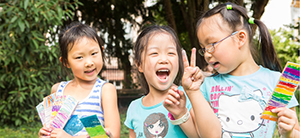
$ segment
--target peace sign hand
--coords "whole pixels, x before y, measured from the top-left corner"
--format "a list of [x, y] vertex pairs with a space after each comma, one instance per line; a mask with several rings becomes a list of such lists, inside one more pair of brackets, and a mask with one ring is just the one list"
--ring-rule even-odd
[[190, 65], [189, 64], [185, 50], [182, 50], [182, 53], [184, 65], [184, 73], [182, 79], [182, 85], [185, 90], [185, 92], [189, 93], [191, 91], [195, 91], [199, 90], [201, 85], [203, 82], [205, 77], [206, 77], [203, 73], [203, 71], [198, 68], [200, 67], [196, 67], [196, 49], [194, 48], [192, 49]]

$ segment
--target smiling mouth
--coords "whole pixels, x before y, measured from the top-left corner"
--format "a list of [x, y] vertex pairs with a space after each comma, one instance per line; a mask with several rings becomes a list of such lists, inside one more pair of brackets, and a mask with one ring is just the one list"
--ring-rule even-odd
[[163, 69], [156, 71], [156, 75], [157, 75], [159, 79], [164, 80], [166, 80], [170, 73], [171, 72], [167, 69]]
[[94, 70], [84, 71], [84, 73], [90, 73], [96, 70], [97, 69], [92, 69]]

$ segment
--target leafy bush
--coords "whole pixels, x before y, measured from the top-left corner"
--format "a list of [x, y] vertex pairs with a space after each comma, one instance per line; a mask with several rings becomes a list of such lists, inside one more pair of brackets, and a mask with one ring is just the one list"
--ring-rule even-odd
[[270, 33], [272, 37], [273, 43], [279, 59], [281, 60], [282, 67], [284, 67], [287, 61], [293, 62], [296, 63], [300, 63], [299, 55], [300, 51], [300, 42], [293, 41], [293, 30], [289, 29], [290, 30], [286, 30], [282, 28], [278, 29], [280, 30], [270, 30]]
[[[1, 116], [0, 121], [1, 124], [9, 124], [20, 125], [29, 122], [38, 118], [35, 106], [42, 101], [42, 98], [50, 93], [51, 86], [65, 76], [61, 70], [58, 58], [58, 54], [59, 52], [57, 46], [51, 46], [48, 44], [55, 44], [55, 28], [58, 26], [63, 24], [63, 20], [67, 18], [71, 18], [72, 12], [79, 3], [75, 0], [72, 2], [60, 0], [24, 0], [20, 1], [16, 0], [9, 0], [4, 3], [0, 3], [1, 10], [0, 13], [0, 90], [1, 94], [0, 101], [0, 112]], [[46, 37], [46, 35], [50, 35], [52, 37]]]

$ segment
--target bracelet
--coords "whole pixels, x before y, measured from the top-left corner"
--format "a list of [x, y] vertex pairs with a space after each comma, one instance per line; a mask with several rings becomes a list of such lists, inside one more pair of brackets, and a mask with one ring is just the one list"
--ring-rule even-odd
[[187, 112], [180, 118], [175, 120], [173, 116], [172, 116], [169, 112], [168, 117], [170, 121], [173, 125], [179, 125], [183, 123], [184, 123], [189, 119], [190, 115], [189, 111], [187, 109]]

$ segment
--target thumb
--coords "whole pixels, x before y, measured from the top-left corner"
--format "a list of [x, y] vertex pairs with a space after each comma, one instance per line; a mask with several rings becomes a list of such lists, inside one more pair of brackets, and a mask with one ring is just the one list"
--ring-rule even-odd
[[183, 79], [184, 78], [186, 79], [191, 78], [192, 75], [193, 77], [193, 75], [197, 70], [197, 68], [191, 67], [187, 67], [187, 69], [186, 67], [183, 75]]

